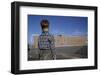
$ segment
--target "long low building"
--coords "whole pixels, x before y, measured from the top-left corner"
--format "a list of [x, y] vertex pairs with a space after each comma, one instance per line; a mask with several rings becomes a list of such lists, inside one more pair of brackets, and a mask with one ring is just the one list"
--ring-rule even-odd
[[[54, 36], [55, 42], [55, 47], [59, 47], [70, 46], [82, 46], [87, 45], [88, 41], [87, 40], [87, 36], [68, 36], [60, 35], [56, 35]], [[37, 36], [33, 36], [33, 48], [38, 48], [38, 37], [40, 36], [35, 35]]]

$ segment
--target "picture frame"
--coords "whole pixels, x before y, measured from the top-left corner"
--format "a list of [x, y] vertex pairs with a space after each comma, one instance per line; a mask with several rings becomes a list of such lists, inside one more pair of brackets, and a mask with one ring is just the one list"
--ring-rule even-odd
[[[97, 69], [97, 7], [95, 6], [89, 6], [73, 5], [57, 4], [41, 3], [23, 2], [16, 2], [16, 1], [11, 3], [11, 73], [15, 74], [19, 74], [36, 73], [52, 72], [69, 71], [80, 70], [84, 70]], [[23, 47], [27, 46], [22, 44], [26, 44], [27, 40], [27, 34], [28, 34], [27, 30], [23, 30], [29, 28], [28, 26], [27, 28], [28, 23], [25, 23], [28, 21], [27, 16], [28, 18], [27, 14], [34, 15], [51, 15], [75, 16], [82, 16], [87, 17], [88, 33], [88, 52], [88, 56], [86, 60], [84, 59], [71, 59], [57, 60], [37, 61], [25, 61], [24, 59], [28, 60], [27, 59], [27, 50], [25, 54], [25, 50], [27, 49], [27, 47], [25, 48]], [[24, 37], [26, 37], [26, 41], [25, 40]], [[91, 30], [88, 28], [91, 27]], [[55, 10], [55, 14], [54, 12]], [[67, 11], [67, 15], [66, 13]], [[25, 33], [26, 35], [24, 35]], [[37, 67], [36, 65], [37, 63]], [[82, 13], [83, 12], [85, 13]], [[86, 14], [87, 13], [89, 14]], [[72, 65], [69, 65], [70, 64]]]

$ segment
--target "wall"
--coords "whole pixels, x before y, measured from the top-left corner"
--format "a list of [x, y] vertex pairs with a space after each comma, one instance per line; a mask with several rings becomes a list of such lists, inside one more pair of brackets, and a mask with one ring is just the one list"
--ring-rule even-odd
[[[58, 36], [54, 36], [55, 46], [55, 47], [59, 47], [70, 46], [82, 46], [87, 45], [87, 37], [75, 36], [69, 36], [57, 35]], [[38, 37], [40, 36], [33, 36], [33, 48], [38, 48]]]
[[[15, 0], [0, 0], [0, 76], [14, 76], [14, 75], [10, 73], [10, 66], [11, 50], [11, 11], [10, 13], [11, 9], [10, 3]], [[77, 71], [59, 72], [49, 73], [33, 74], [25, 74], [27, 75], [23, 74], [26, 76], [76, 76], [74, 75], [79, 76], [100, 76], [100, 59], [97, 59], [99, 60], [98, 65], [99, 63], [99, 69], [97, 70], [91, 70]], [[98, 22], [99, 24], [97, 25], [100, 25], [100, 21], [99, 23], [100, 17], [100, 0], [21, 0], [19, 1], [23, 1], [38, 2], [51, 3], [66, 4], [82, 5], [98, 6], [99, 12], [98, 18]], [[99, 42], [98, 44], [100, 45], [100, 35], [99, 33], [98, 40], [99, 38], [98, 42]], [[98, 48], [99, 51], [98, 52], [99, 56], [98, 57], [100, 58], [100, 48]], [[97, 27], [100, 29], [100, 26]], [[100, 34], [100, 30], [98, 30], [99, 32]], [[23, 76], [22, 74], [21, 76]]]

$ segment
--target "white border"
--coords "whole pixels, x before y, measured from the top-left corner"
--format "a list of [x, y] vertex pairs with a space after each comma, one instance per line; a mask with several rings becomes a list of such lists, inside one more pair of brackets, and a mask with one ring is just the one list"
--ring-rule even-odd
[[[81, 10], [71, 9], [65, 9], [51, 8], [35, 7], [29, 7], [21, 6], [20, 9], [20, 70], [38, 69], [55, 68], [68, 67], [72, 67], [87, 66], [93, 66], [94, 64], [94, 11], [90, 10], [83, 10], [79, 9]], [[28, 27], [27, 23], [28, 25], [27, 20], [27, 16], [28, 14], [43, 15], [51, 15], [66, 16], [77, 16], [88, 17], [88, 59], [75, 59], [57, 60], [37, 61], [27, 61], [27, 56], [28, 58], [27, 53], [27, 27]]]

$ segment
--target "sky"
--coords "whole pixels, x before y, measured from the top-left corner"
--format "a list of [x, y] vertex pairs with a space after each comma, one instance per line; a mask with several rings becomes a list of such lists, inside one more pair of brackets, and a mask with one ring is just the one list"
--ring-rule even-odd
[[49, 32], [54, 35], [59, 35], [74, 36], [87, 36], [88, 28], [88, 18], [87, 17], [83, 17], [69, 16], [54, 16], [40, 15], [28, 15], [28, 43], [31, 44], [33, 43], [32, 39], [33, 35], [40, 35], [42, 31], [41, 29], [41, 25], [40, 24], [41, 20], [46, 19], [48, 20], [50, 24], [49, 25]]

